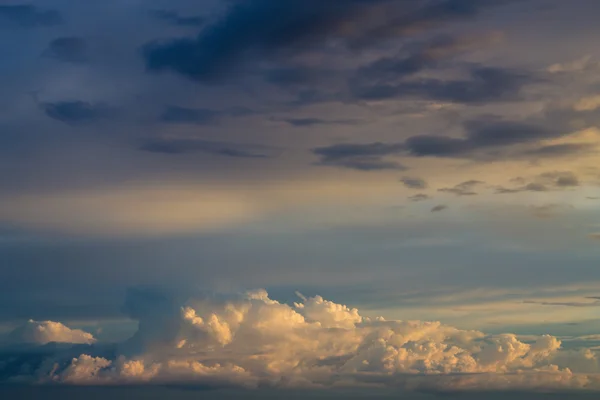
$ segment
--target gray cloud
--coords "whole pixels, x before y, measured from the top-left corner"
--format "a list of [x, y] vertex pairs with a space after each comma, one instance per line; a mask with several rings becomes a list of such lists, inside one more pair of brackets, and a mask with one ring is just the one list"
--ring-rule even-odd
[[523, 192], [527, 191], [536, 192], [544, 192], [549, 189], [544, 185], [539, 183], [529, 183], [527, 185], [515, 188], [510, 188], [500, 187], [496, 188], [496, 193], [501, 194], [507, 194]]
[[64, 62], [75, 63], [85, 63], [88, 59], [87, 50], [87, 42], [83, 38], [71, 36], [73, 37], [63, 37], [57, 38], [50, 42], [48, 48], [44, 53], [45, 56], [54, 58]]
[[356, 157], [375, 157], [379, 158], [390, 155], [409, 155], [421, 157], [473, 158], [483, 160], [510, 157], [511, 154], [497, 153], [496, 150], [519, 144], [525, 144], [558, 136], [562, 131], [556, 128], [547, 128], [540, 124], [518, 121], [508, 121], [489, 116], [467, 121], [463, 124], [466, 135], [462, 138], [437, 135], [419, 135], [410, 137], [402, 143], [335, 144], [331, 146], [313, 149], [313, 153], [320, 156], [323, 163], [339, 162], [340, 160]]
[[39, 9], [32, 5], [0, 5], [0, 23], [8, 23], [16, 26], [28, 28], [46, 26], [53, 26], [63, 23], [63, 19], [60, 13], [55, 10], [47, 10]]
[[313, 153], [321, 157], [319, 164], [323, 165], [336, 166], [366, 171], [391, 169], [396, 170], [404, 170], [407, 168], [396, 162], [386, 161], [382, 157], [398, 153], [404, 147], [401, 145], [379, 143], [370, 143], [368, 144], [338, 144], [326, 147], [322, 147], [313, 149]]
[[474, 191], [475, 187], [485, 183], [477, 180], [470, 180], [461, 183], [451, 188], [444, 188], [438, 189], [438, 192], [450, 193], [459, 196], [468, 196], [477, 195], [478, 193]]
[[430, 199], [430, 196], [426, 194], [415, 194], [417, 195], [410, 196], [409, 199], [410, 200], [414, 202], [418, 202], [423, 201]]
[[553, 306], [574, 307], [578, 308], [595, 307], [600, 307], [600, 301], [590, 302], [553, 302], [537, 301], [527, 300], [522, 302], [525, 304], [534, 304], [548, 306]]
[[80, 124], [89, 123], [100, 120], [103, 120], [115, 115], [116, 110], [113, 108], [103, 103], [92, 103], [81, 101], [62, 101], [58, 102], [50, 102], [40, 103], [40, 105], [48, 117], [69, 124]]
[[435, 206], [430, 210], [432, 213], [444, 211], [444, 210], [448, 209], [448, 206], [446, 205], [438, 205], [436, 206]]
[[568, 171], [554, 171], [541, 174], [533, 178], [531, 182], [527, 183], [526, 179], [520, 178], [516, 178], [512, 181], [521, 185], [519, 186], [511, 188], [499, 187], [496, 188], [496, 193], [501, 194], [507, 194], [523, 192], [545, 192], [551, 190], [560, 190], [580, 186], [579, 178], [572, 172]]
[[428, 185], [426, 181], [420, 178], [410, 177], [404, 177], [399, 180], [405, 185], [403, 186], [405, 186], [412, 189], [424, 189], [428, 187]]
[[299, 127], [308, 127], [318, 125], [326, 125], [347, 124], [351, 124], [356, 123], [359, 121], [348, 119], [329, 120], [318, 118], [286, 118], [282, 120], [282, 121], [292, 126]]
[[179, 123], [203, 125], [215, 123], [220, 115], [220, 112], [212, 109], [203, 109], [189, 108], [177, 106], [169, 106], [164, 111], [160, 117], [161, 122], [174, 123]]
[[549, 172], [542, 174], [537, 178], [541, 180], [550, 182], [557, 187], [576, 187], [580, 185], [579, 180], [575, 174], [569, 171], [560, 172], [559, 170], [554, 172]]
[[254, 111], [243, 107], [236, 107], [224, 110], [217, 110], [205, 108], [191, 108], [172, 105], [171, 106], [167, 106], [160, 116], [159, 120], [166, 123], [183, 124], [206, 125], [217, 123], [223, 117], [236, 117], [254, 114]]
[[320, 156], [325, 160], [335, 160], [356, 157], [377, 157], [400, 153], [405, 147], [401, 144], [387, 144], [379, 142], [374, 143], [362, 144], [338, 144], [330, 146], [313, 149], [313, 153]]
[[345, 158], [337, 160], [331, 160], [321, 161], [319, 165], [334, 166], [357, 170], [364, 171], [396, 170], [402, 171], [408, 168], [398, 162], [390, 161], [386, 161], [376, 157], [353, 157], [351, 158]]
[[593, 149], [596, 146], [588, 144], [559, 144], [555, 145], [547, 145], [541, 146], [535, 149], [526, 150], [521, 154], [526, 157], [546, 157], [551, 158], [569, 156], [581, 154], [586, 153]]
[[[143, 50], [147, 68], [152, 71], [169, 70], [198, 81], [211, 81], [229, 74], [253, 56], [276, 57], [283, 53], [296, 53], [325, 46], [333, 39], [349, 47], [359, 47], [375, 42], [404, 35], [421, 27], [439, 25], [447, 21], [475, 17], [482, 9], [506, 2], [501, 0], [488, 1], [484, 3], [472, 0], [443, 0], [431, 2], [396, 2], [384, 0], [341, 0], [330, 2], [314, 0], [290, 0], [283, 3], [276, 0], [255, 0], [251, 1], [233, 1], [229, 10], [221, 19], [201, 32], [196, 38], [184, 38], [147, 44]], [[354, 29], [348, 30], [349, 25]]]
[[463, 157], [478, 151], [547, 139], [558, 136], [562, 131], [555, 128], [547, 127], [537, 124], [519, 121], [506, 121], [493, 118], [483, 118], [464, 122], [466, 137], [462, 138], [454, 138], [443, 136], [436, 136], [426, 135], [414, 136], [406, 140], [406, 147], [411, 154], [417, 156]]
[[468, 70], [469, 77], [465, 79], [452, 80], [430, 79], [419, 79], [411, 81], [398, 83], [378, 83], [367, 85], [362, 84], [353, 86], [352, 93], [357, 98], [367, 100], [382, 100], [400, 97], [413, 97], [431, 100], [461, 103], [484, 103], [502, 101], [513, 101], [521, 98], [521, 90], [525, 85], [536, 82], [536, 78], [523, 72], [499, 68], [476, 66]]
[[156, 139], [147, 141], [138, 148], [146, 152], [168, 154], [174, 155], [198, 152], [227, 157], [238, 158], [269, 158], [275, 156], [275, 149], [265, 146], [245, 144], [240, 144], [219, 142], [200, 140], [183, 140]]
[[[319, 149], [315, 153], [324, 156], [328, 154], [337, 157], [343, 157], [345, 153], [358, 153], [376, 156], [396, 154], [424, 157], [469, 158], [483, 161], [488, 160], [512, 158], [520, 158], [524, 155], [511, 148], [517, 145], [536, 145], [539, 141], [555, 138], [568, 132], [564, 124], [559, 126], [550, 124], [551, 121], [519, 121], [507, 120], [492, 116], [484, 116], [479, 118], [465, 121], [462, 125], [466, 134], [462, 137], [454, 137], [438, 135], [418, 135], [410, 137], [402, 143], [378, 143], [362, 145], [358, 144], [341, 144]], [[576, 184], [573, 177], [561, 177], [561, 183], [565, 186]]]
[[351, 80], [360, 85], [392, 84], [403, 78], [417, 73], [425, 69], [436, 67], [442, 61], [448, 58], [456, 56], [466, 50], [487, 43], [492, 39], [497, 39], [499, 35], [469, 37], [465, 36], [454, 36], [446, 34], [437, 36], [430, 40], [409, 45], [402, 49], [399, 55], [388, 57], [383, 57], [358, 69]]

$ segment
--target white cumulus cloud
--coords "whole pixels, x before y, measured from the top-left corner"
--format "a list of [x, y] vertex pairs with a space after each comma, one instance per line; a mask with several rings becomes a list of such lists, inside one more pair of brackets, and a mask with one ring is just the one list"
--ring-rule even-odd
[[8, 337], [9, 342], [15, 344], [31, 344], [42, 345], [53, 342], [60, 343], [85, 344], [93, 344], [96, 340], [92, 334], [78, 329], [72, 329], [59, 322], [49, 321], [38, 321], [30, 320], [18, 327], [11, 332]]
[[112, 359], [85, 354], [66, 360], [57, 361], [53, 366], [37, 374], [47, 380], [72, 384], [183, 383], [248, 387], [328, 387], [360, 385], [371, 385], [414, 389], [423, 388], [451, 390], [509, 388], [520, 389], [551, 388], [573, 388], [600, 389], [597, 355], [592, 351], [578, 352], [561, 350], [561, 341], [552, 336], [541, 336], [525, 341], [512, 334], [490, 335], [477, 331], [463, 330], [436, 322], [386, 320], [382, 318], [371, 319], [360, 315], [358, 310], [316, 296], [291, 305], [272, 300], [265, 291], [257, 291], [238, 298], [226, 300], [192, 299], [177, 305], [165, 300], [165, 305], [153, 298], [151, 306], [135, 305], [136, 301], [144, 302], [144, 297], [131, 301], [140, 328], [133, 338], [121, 346], [119, 357]]

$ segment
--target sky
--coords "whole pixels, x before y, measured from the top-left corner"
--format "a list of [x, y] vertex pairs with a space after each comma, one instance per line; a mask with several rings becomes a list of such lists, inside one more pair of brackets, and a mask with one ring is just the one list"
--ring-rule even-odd
[[0, 383], [17, 384], [20, 391], [35, 383], [75, 385], [177, 385], [257, 391], [302, 389], [322, 392], [342, 388], [398, 389], [406, 396], [452, 391], [476, 398], [481, 391], [592, 391], [600, 389], [600, 169], [600, 51], [598, 47], [600, 2], [589, 0], [110, 0], [95, 2], [66, 0], [0, 0], [0, 377]]

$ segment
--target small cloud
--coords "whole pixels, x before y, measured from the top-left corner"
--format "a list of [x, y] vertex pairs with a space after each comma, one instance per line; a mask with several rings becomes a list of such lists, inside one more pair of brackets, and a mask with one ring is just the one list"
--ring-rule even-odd
[[412, 177], [404, 177], [399, 180], [408, 188], [415, 189], [425, 189], [429, 186], [428, 185], [426, 181], [420, 178]]
[[484, 182], [476, 180], [470, 180], [461, 183], [451, 188], [442, 188], [437, 191], [441, 192], [454, 194], [458, 196], [471, 196], [479, 194], [472, 189], [484, 183]]
[[103, 103], [90, 103], [82, 101], [63, 101], [51, 103], [52, 102], [41, 103], [40, 105], [48, 117], [69, 124], [77, 124], [86, 123], [109, 118], [115, 114], [115, 109], [110, 107]]
[[427, 200], [431, 198], [429, 195], [425, 194], [415, 194], [417, 195], [410, 196], [409, 199], [410, 200], [414, 202], [418, 202]]
[[315, 148], [312, 151], [321, 158], [317, 165], [334, 166], [364, 171], [389, 170], [406, 170], [407, 168], [398, 162], [385, 160], [384, 156], [393, 155], [401, 151], [403, 145], [393, 144], [388, 144], [376, 142], [367, 144], [337, 144], [326, 147]]
[[84, 63], [88, 60], [87, 53], [87, 44], [84, 39], [77, 37], [60, 37], [51, 41], [47, 49], [44, 53], [45, 56], [54, 58], [61, 61], [65, 62], [78, 64], [79, 63]]
[[532, 192], [544, 192], [548, 190], [546, 186], [542, 184], [538, 183], [530, 183], [523, 186], [515, 188], [508, 188], [500, 187], [496, 188], [495, 193], [502, 194], [517, 193], [529, 191]]
[[448, 209], [448, 206], [444, 205], [437, 205], [430, 210], [432, 213], [444, 211], [444, 210]]
[[549, 172], [539, 175], [538, 178], [539, 181], [546, 182], [560, 188], [569, 187], [576, 187], [580, 185], [579, 180], [575, 174], [569, 171], [556, 171], [554, 172]]

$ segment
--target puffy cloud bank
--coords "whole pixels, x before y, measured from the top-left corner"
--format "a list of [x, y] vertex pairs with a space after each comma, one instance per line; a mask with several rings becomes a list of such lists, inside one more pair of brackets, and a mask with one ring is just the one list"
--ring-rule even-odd
[[234, 299], [193, 299], [179, 303], [165, 297], [141, 293], [133, 294], [125, 306], [131, 316], [139, 321], [139, 329], [131, 339], [119, 346], [116, 358], [89, 354], [44, 362], [35, 375], [39, 380], [74, 384], [123, 384], [160, 383], [248, 387], [291, 387], [314, 388], [352, 386], [382, 386], [406, 389], [473, 390], [498, 389], [600, 389], [597, 355], [589, 350], [581, 352], [560, 350], [561, 343], [557, 338], [545, 335], [526, 342], [512, 334], [488, 335], [478, 331], [461, 330], [438, 322], [402, 321], [362, 317], [357, 310], [315, 296], [290, 305], [271, 300], [262, 289]]
[[12, 344], [28, 344], [43, 345], [54, 342], [59, 343], [86, 344], [93, 344], [96, 340], [93, 335], [82, 330], [76, 329], [71, 329], [59, 322], [47, 321], [39, 321], [29, 320], [23, 325], [18, 327], [9, 334], [8, 341]]

